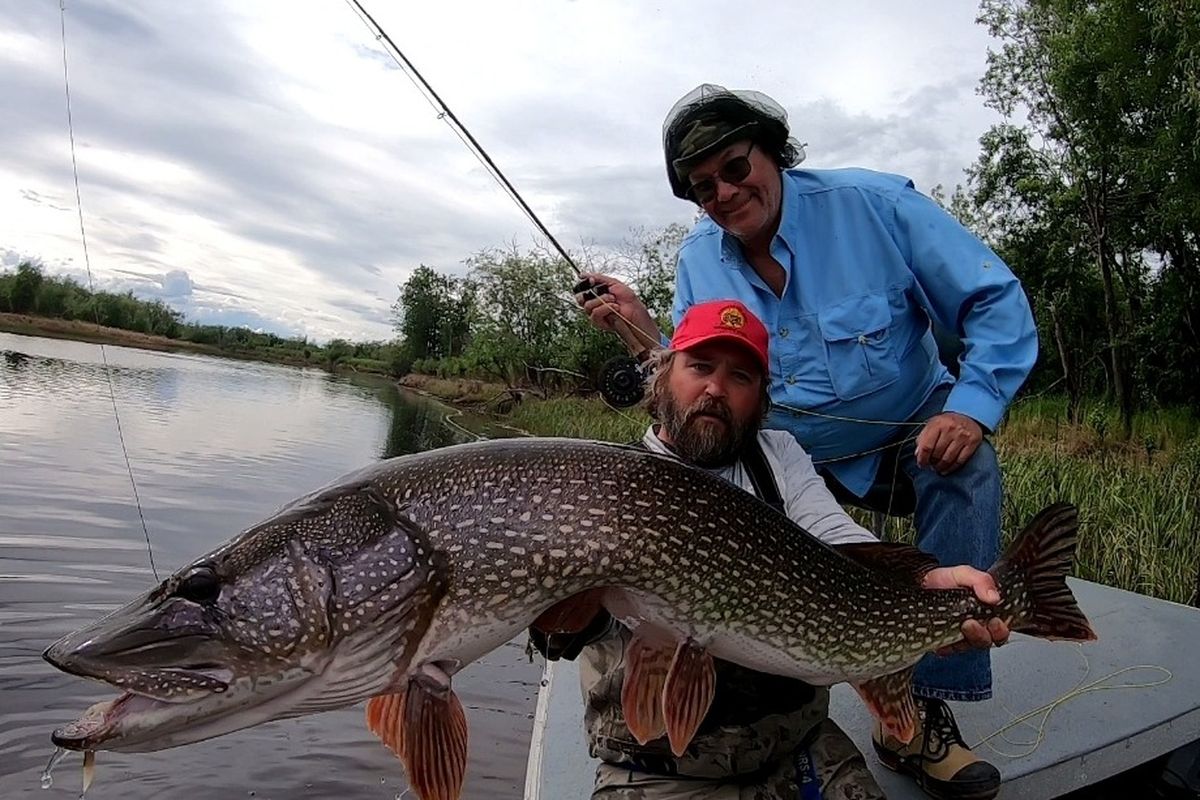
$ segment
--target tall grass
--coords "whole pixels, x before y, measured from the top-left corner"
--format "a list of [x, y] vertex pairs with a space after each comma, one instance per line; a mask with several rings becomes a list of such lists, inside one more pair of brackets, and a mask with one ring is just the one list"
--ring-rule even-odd
[[587, 398], [553, 398], [545, 400], [526, 401], [516, 406], [508, 417], [509, 424], [535, 435], [563, 436], [621, 442], [628, 442], [641, 439], [650, 421], [648, 415], [640, 408], [617, 410], [608, 407], [598, 400]]
[[[1017, 404], [994, 440], [1000, 460], [1004, 487], [1003, 530], [1006, 544], [1043, 507], [1059, 500], [1071, 501], [1080, 509], [1080, 536], [1075, 575], [1089, 580], [1182, 603], [1194, 601], [1200, 569], [1200, 423], [1191, 409], [1165, 409], [1141, 413], [1134, 419], [1134, 435], [1128, 442], [1118, 439], [1119, 417], [1115, 409], [1096, 402], [1084, 407], [1079, 424], [1067, 423], [1065, 399], [1053, 397]], [[911, 520], [887, 520], [885, 537], [912, 541]], [[865, 524], [867, 516], [855, 514]]]

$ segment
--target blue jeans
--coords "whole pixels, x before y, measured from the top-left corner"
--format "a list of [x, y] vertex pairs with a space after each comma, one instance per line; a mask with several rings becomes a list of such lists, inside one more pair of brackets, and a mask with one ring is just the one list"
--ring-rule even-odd
[[[982, 570], [988, 569], [998, 557], [1001, 520], [1001, 478], [996, 454], [990, 443], [985, 439], [965, 465], [950, 474], [940, 475], [932, 467], [920, 468], [915, 461], [915, 440], [900, 445], [894, 468], [904, 473], [911, 482], [916, 498], [914, 521], [917, 547], [936, 557], [943, 566], [967, 564]], [[917, 664], [912, 691], [918, 697], [965, 701], [990, 699], [992, 692], [990, 653], [985, 650], [973, 650], [944, 657], [928, 654]], [[909, 421], [923, 422], [943, 409], [950, 387], [945, 386], [936, 390]], [[870, 494], [886, 494], [899, 477], [884, 465]], [[918, 429], [905, 427], [898, 439], [912, 436]], [[835, 494], [845, 496], [844, 490]]]
[[[1001, 527], [1001, 477], [996, 453], [989, 441], [984, 440], [966, 464], [943, 477], [930, 467], [920, 469], [915, 462], [915, 441], [904, 444], [900, 449], [898, 465], [911, 479], [917, 500], [914, 521], [917, 546], [934, 556], [945, 566], [967, 564], [982, 570], [988, 569], [998, 557]], [[920, 697], [972, 701], [989, 699], [992, 693], [990, 651], [972, 650], [946, 657], [927, 654], [918, 665], [914, 677], [914, 694]], [[922, 421], [940, 412], [949, 393], [949, 386], [937, 389], [914, 416], [912, 421]]]

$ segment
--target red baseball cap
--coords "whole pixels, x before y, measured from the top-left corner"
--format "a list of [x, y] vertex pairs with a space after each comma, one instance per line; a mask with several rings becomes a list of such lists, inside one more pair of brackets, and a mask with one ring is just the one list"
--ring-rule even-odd
[[766, 374], [770, 372], [768, 357], [769, 335], [764, 325], [742, 302], [735, 300], [716, 300], [693, 305], [685, 313], [671, 340], [670, 349], [677, 351], [685, 351], [714, 340], [727, 340], [739, 343], [748, 348], [754, 353]]

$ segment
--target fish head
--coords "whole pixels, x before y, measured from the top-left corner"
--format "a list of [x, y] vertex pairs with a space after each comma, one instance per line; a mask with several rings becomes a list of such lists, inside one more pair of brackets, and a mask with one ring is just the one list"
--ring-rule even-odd
[[336, 486], [300, 500], [173, 574], [156, 587], [106, 617], [54, 643], [42, 655], [59, 670], [102, 681], [124, 692], [118, 698], [91, 707], [80, 719], [54, 732], [56, 745], [77, 750], [150, 751], [190, 743], [276, 719], [347, 706], [378, 693], [406, 669], [446, 588], [445, 558], [430, 547], [423, 533], [381, 487], [368, 479]]

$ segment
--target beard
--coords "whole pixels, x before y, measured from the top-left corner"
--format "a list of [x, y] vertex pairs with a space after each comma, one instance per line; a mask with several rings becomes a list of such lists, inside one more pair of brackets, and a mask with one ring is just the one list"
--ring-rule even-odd
[[[683, 460], [708, 469], [726, 466], [736, 462], [748, 437], [757, 434], [757, 419], [736, 420], [726, 404], [705, 394], [689, 407], [682, 409], [673, 396], [667, 394], [660, 403], [659, 414], [661, 422], [672, 443], [675, 453]], [[709, 416], [723, 420], [724, 424], [714, 422]]]

